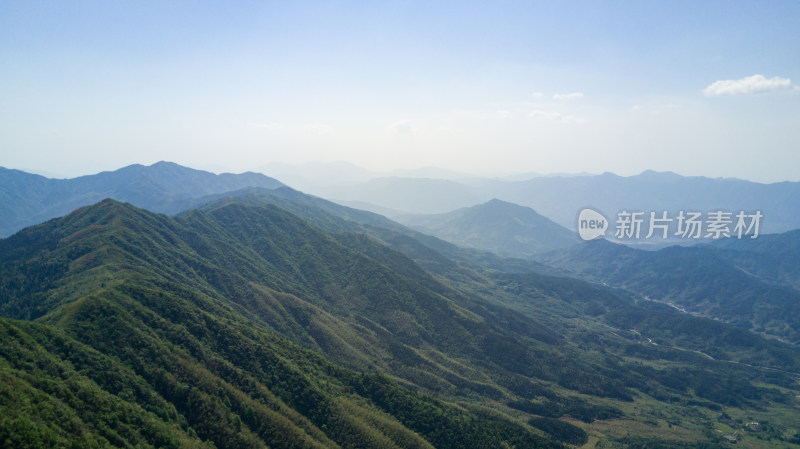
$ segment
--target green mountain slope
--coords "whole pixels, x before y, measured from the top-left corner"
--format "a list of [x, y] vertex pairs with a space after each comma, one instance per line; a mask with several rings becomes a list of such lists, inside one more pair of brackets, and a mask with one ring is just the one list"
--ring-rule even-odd
[[461, 271], [461, 267], [465, 265], [473, 269], [486, 269], [519, 272], [528, 272], [533, 271], [552, 274], [564, 274], [560, 271], [531, 260], [502, 257], [491, 252], [457, 246], [442, 239], [413, 230], [378, 214], [341, 205], [312, 195], [308, 195], [288, 187], [282, 187], [275, 189], [249, 188], [229, 193], [207, 196], [197, 201], [203, 205], [198, 208], [208, 211], [232, 202], [254, 206], [275, 205], [328, 232], [338, 234], [350, 232], [370, 235], [409, 257], [429, 272], [457, 274], [469, 277], [473, 273]]
[[[789, 287], [768, 282], [748, 270], [752, 261], [746, 261], [749, 256], [732, 251], [723, 252], [710, 247], [671, 247], [656, 251], [640, 251], [601, 240], [587, 243], [568, 250], [538, 257], [539, 261], [570, 270], [582, 277], [622, 288], [648, 299], [671, 304], [690, 313], [723, 320], [741, 327], [781, 338], [796, 343], [800, 341], [800, 292]], [[778, 259], [763, 252], [761, 259], [772, 260], [771, 266], [775, 267]], [[793, 253], [783, 258], [789, 260], [798, 257]], [[751, 268], [756, 274], [761, 270]]]
[[[583, 442], [590, 437], [634, 447], [639, 443], [622, 440], [625, 431], [647, 441], [665, 437], [667, 423], [687, 441], [718, 441], [714, 429], [720, 416], [769, 418], [774, 425], [764, 436], [784, 443], [792, 437], [798, 364], [797, 351], [749, 334], [733, 339], [735, 328], [717, 323], [719, 351], [705, 356], [702, 331], [711, 321], [637, 306], [629, 298], [575, 280], [531, 274], [506, 274], [460, 267], [458, 282], [428, 272], [389, 245], [363, 234], [331, 234], [273, 205], [250, 205], [228, 200], [172, 218], [107, 200], [0, 240], [0, 314], [36, 322], [4, 321], [29, 336], [31, 349], [5, 357], [9, 379], [48, 379], [62, 385], [72, 363], [78, 384], [89, 382], [156, 422], [153, 429], [183, 429], [169, 433], [187, 444], [212, 443], [219, 447], [421, 447], [550, 447], [554, 441]], [[35, 386], [24, 395], [38, 397], [36, 405], [18, 410], [9, 402], [2, 406], [23, 424], [37, 428], [36, 409], [64, 400], [57, 392]], [[70, 358], [74, 352], [91, 352], [107, 369], [79, 368]], [[74, 425], [94, 435], [107, 435], [103, 426], [87, 419]], [[42, 342], [46, 331], [70, 342], [69, 351]], [[82, 421], [87, 407], [67, 400], [67, 407]], [[35, 369], [44, 357], [61, 367], [45, 373]], [[137, 440], [156, 447], [147, 436], [131, 434], [120, 447]], [[4, 348], [19, 340], [17, 331], [6, 331]], [[174, 408], [174, 414], [163, 414], [144, 400]], [[102, 374], [111, 369], [127, 379], [110, 381]], [[144, 393], [128, 394], [125, 382], [135, 382]], [[52, 432], [72, 442], [66, 428], [57, 427]], [[128, 434], [113, 421], [112, 431]]]
[[725, 239], [714, 242], [711, 246], [720, 249], [718, 254], [746, 273], [759, 278], [767, 282], [783, 285], [800, 291], [800, 229], [779, 234], [771, 234], [761, 235], [755, 239]]
[[[180, 237], [198, 237], [178, 222], [109, 200], [1, 241], [4, 271], [2, 300], [7, 314], [40, 316], [37, 323], [4, 320], [2, 375], [26, 388], [14, 391], [23, 398], [2, 403], [9, 424], [6, 442], [20, 441], [20, 447], [84, 444], [85, 437], [98, 445], [160, 447], [212, 443], [217, 447], [485, 447], [498, 447], [504, 444], [532, 447], [558, 447], [523, 424], [449, 405], [411, 391], [378, 374], [361, 374], [334, 366], [315, 353], [300, 348], [272, 332], [241, 305], [221, 297], [214, 285], [233, 288], [220, 270], [200, 264]], [[41, 412], [52, 409], [69, 421], [44, 424]], [[36, 266], [44, 269], [34, 278], [48, 282], [19, 284], [15, 281], [33, 274]], [[109, 417], [110, 409], [136, 412], [123, 418]], [[52, 258], [52, 265], [32, 264], [30, 258]], [[9, 301], [23, 291], [31, 292], [23, 300]], [[297, 218], [278, 213], [275, 220]]]

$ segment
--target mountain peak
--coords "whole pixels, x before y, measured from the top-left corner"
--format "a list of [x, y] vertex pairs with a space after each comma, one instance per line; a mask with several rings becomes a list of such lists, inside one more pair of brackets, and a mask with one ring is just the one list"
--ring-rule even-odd
[[106, 198], [94, 204], [77, 209], [61, 219], [68, 223], [72, 222], [70, 227], [81, 226], [87, 227], [107, 225], [113, 223], [119, 224], [129, 220], [139, 220], [145, 212], [129, 203], [120, 202], [111, 198]]
[[532, 208], [518, 204], [498, 199], [499, 198], [494, 198], [484, 203], [466, 209], [484, 210], [488, 213], [517, 214], [521, 214], [526, 217], [532, 217], [532, 219], [537, 219], [549, 220]]
[[508, 205], [520, 207], [524, 207], [522, 206], [516, 205], [516, 204], [501, 200], [497, 198], [492, 198], [492, 199], [483, 204], [484, 205]]
[[671, 171], [657, 171], [650, 169], [648, 169], [635, 176], [636, 177], [653, 179], [660, 178], [665, 178], [674, 179], [683, 178], [682, 176], [675, 173]]
[[478, 249], [491, 251], [504, 256], [519, 257], [529, 257], [536, 254], [554, 249], [567, 247], [577, 243], [574, 233], [539, 214], [531, 208], [494, 198], [488, 202], [442, 214], [407, 217], [403, 220], [405, 224], [453, 243]]
[[170, 161], [166, 161], [162, 160], [155, 163], [150, 166], [151, 167], [180, 167], [185, 168], [176, 163]]

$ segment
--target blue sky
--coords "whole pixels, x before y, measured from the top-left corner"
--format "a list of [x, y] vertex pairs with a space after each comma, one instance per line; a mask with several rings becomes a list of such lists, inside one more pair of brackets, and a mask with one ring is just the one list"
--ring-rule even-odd
[[800, 2], [792, 1], [460, 2], [59, 2], [13, 1], [0, 3], [0, 166], [71, 176], [118, 168], [125, 165], [169, 160], [199, 168], [237, 171], [254, 170], [274, 161], [293, 163], [344, 160], [376, 170], [436, 166], [470, 172], [614, 172], [628, 176], [648, 169], [694, 175], [737, 177], [764, 182], [800, 179]]

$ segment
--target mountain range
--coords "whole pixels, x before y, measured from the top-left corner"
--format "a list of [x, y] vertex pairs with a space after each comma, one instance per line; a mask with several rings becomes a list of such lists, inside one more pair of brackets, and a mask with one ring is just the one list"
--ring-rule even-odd
[[[514, 442], [532, 447], [558, 447], [521, 425], [455, 407], [415, 393], [374, 372], [376, 368], [404, 370], [413, 378], [416, 365], [446, 366], [457, 362], [439, 353], [436, 348], [451, 348], [458, 334], [474, 332], [475, 325], [492, 335], [491, 326], [443, 295], [442, 288], [419, 271], [413, 274], [424, 278], [416, 283], [283, 211], [271, 206], [256, 208], [230, 203], [208, 212], [194, 211], [174, 219], [108, 200], [1, 240], [3, 316], [36, 321], [3, 321], [11, 329], [5, 336], [4, 375], [32, 396], [24, 401], [4, 402], [4, 430], [30, 431], [40, 444], [87, 438], [102, 445], [171, 445], [212, 443], [217, 447], [350, 447], [382, 447], [392, 441], [422, 447], [473, 447], [480, 442]], [[440, 388], [489, 388], [449, 368], [420, 380]], [[58, 403], [66, 416], [45, 425], [39, 411], [48, 409]], [[45, 357], [53, 367], [32, 370], [23, 363], [30, 358]], [[115, 405], [137, 413], [123, 419], [107, 415]], [[436, 339], [424, 330], [435, 322], [449, 338]], [[317, 352], [367, 374], [340, 368], [318, 357]], [[432, 362], [406, 344], [412, 341], [429, 352]], [[84, 413], [102, 404], [92, 417]], [[68, 390], [52, 387], [61, 380]], [[297, 344], [317, 350], [311, 354]], [[21, 337], [27, 344], [17, 349]]]
[[0, 167], [0, 237], [7, 236], [25, 227], [64, 215], [79, 207], [93, 204], [105, 198], [113, 198], [155, 211], [175, 214], [198, 204], [195, 200], [208, 195], [233, 191], [248, 187], [276, 188], [284, 185], [276, 180], [257, 173], [227, 174], [216, 175], [212, 173], [193, 169], [168, 162], [160, 162], [150, 166], [132, 165], [114, 171], [68, 179], [54, 179]]
[[[382, 447], [457, 448], [582, 446], [603, 448], [706, 447], [798, 447], [800, 352], [792, 330], [794, 309], [775, 293], [795, 291], [796, 234], [674, 250], [644, 252], [601, 241], [554, 250], [534, 260], [501, 256], [478, 248], [464, 248], [374, 214], [350, 208], [278, 184], [191, 195], [185, 208], [169, 216], [109, 198], [0, 239], [0, 442], [3, 447]], [[472, 210], [479, 229], [491, 225], [491, 215], [507, 214], [523, 221], [535, 216], [529, 209], [494, 201]], [[720, 284], [739, 282], [689, 313], [690, 282], [701, 288], [709, 276], [720, 276]], [[708, 257], [708, 267], [724, 267], [697, 278], [675, 275], [645, 298], [645, 287], [682, 262], [691, 274]], [[726, 316], [708, 318], [723, 308], [738, 284], [747, 287]], [[745, 265], [749, 253], [765, 260], [779, 253], [760, 274]], [[733, 274], [751, 270], [743, 279]], [[605, 263], [597, 272], [588, 266]]]
[[[649, 170], [634, 176], [619, 176], [612, 173], [544, 176], [532, 174], [526, 179], [511, 177], [498, 178], [470, 176], [441, 178], [430, 178], [391, 176], [365, 179], [361, 178], [322, 186], [314, 186], [310, 193], [348, 204], [358, 204], [362, 208], [382, 212], [396, 211], [389, 218], [410, 214], [440, 214], [486, 202], [494, 198], [531, 208], [568, 229], [575, 229], [578, 212], [583, 208], [590, 207], [603, 213], [607, 218], [612, 219], [621, 211], [668, 212], [672, 217], [680, 211], [698, 211], [706, 213], [718, 210], [762, 212], [764, 217], [761, 227], [761, 233], [778, 233], [800, 228], [800, 182], [784, 182], [765, 184], [738, 179], [683, 176], [669, 172], [657, 172]], [[299, 177], [303, 172], [299, 166], [293, 173]]]

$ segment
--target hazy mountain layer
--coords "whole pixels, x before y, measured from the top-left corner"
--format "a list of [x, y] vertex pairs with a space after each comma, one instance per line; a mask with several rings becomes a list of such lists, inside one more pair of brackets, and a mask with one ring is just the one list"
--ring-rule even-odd
[[525, 258], [551, 250], [569, 247], [579, 242], [576, 234], [528, 208], [495, 199], [483, 204], [456, 210], [445, 214], [401, 216], [395, 218], [400, 222], [427, 234], [433, 235], [458, 245], [490, 251], [503, 256]]
[[573, 176], [543, 176], [517, 181], [483, 178], [452, 180], [386, 178], [320, 189], [316, 193], [325, 197], [346, 201], [369, 203], [376, 206], [413, 214], [432, 214], [447, 213], [459, 208], [472, 206], [494, 198], [532, 208], [542, 215], [571, 230], [575, 230], [577, 213], [586, 206], [605, 213], [607, 219], [615, 220], [619, 211], [668, 212], [673, 217], [680, 211], [699, 211], [705, 213], [723, 209], [735, 213], [743, 210], [752, 213], [758, 209], [764, 216], [760, 229], [762, 233], [776, 233], [800, 228], [800, 182], [764, 184], [735, 179], [715, 179], [703, 177], [686, 177], [675, 174], [647, 171], [635, 176], [623, 177], [612, 174]]
[[175, 214], [198, 204], [194, 200], [203, 196], [237, 190], [247, 187], [277, 188], [283, 185], [274, 179], [254, 173], [216, 175], [212, 173], [192, 169], [168, 162], [160, 162], [150, 166], [132, 165], [115, 171], [69, 179], [51, 179], [15, 170], [10, 170], [0, 167], [0, 237], [7, 236], [25, 227], [64, 215], [79, 207], [93, 204], [105, 198], [112, 198], [154, 211]]

